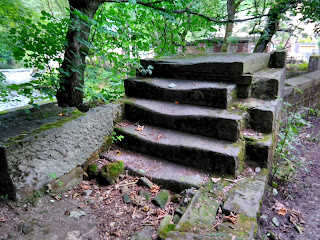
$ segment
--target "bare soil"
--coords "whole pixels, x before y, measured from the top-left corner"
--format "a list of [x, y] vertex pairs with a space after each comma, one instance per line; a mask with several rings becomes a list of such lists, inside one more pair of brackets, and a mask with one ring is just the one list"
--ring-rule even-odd
[[[18, 240], [22, 239], [57, 240], [63, 239], [70, 240], [125, 239], [129, 239], [133, 234], [138, 232], [146, 226], [152, 226], [156, 230], [164, 216], [169, 214], [173, 216], [174, 210], [178, 204], [170, 202], [162, 209], [154, 205], [150, 200], [162, 189], [157, 186], [151, 189], [136, 185], [138, 178], [128, 175], [123, 175], [119, 181], [114, 185], [110, 186], [101, 186], [95, 180], [87, 181], [82, 181], [77, 187], [59, 195], [48, 195], [33, 199], [34, 204], [18, 203], [3, 201], [0, 202], [0, 239], [13, 239]], [[131, 204], [124, 203], [122, 191], [124, 187], [131, 198]], [[145, 190], [151, 195], [149, 200], [139, 197], [139, 190]]]
[[[320, 153], [320, 118], [313, 117], [308, 120], [314, 127], [305, 127], [298, 137], [298, 141], [294, 145], [298, 152], [298, 157], [300, 160], [300, 164], [296, 164], [297, 168], [294, 176], [288, 181], [272, 178], [266, 191], [259, 221], [259, 233], [257, 239], [276, 239], [287, 240], [291, 239], [304, 240], [316, 240], [320, 239]], [[277, 189], [277, 195], [274, 189]]]

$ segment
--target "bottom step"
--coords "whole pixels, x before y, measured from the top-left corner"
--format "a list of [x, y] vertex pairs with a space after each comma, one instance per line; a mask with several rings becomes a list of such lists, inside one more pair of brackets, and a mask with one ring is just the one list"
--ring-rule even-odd
[[169, 162], [165, 160], [126, 150], [121, 149], [119, 150], [115, 150], [100, 154], [101, 157], [105, 158], [110, 161], [117, 161], [122, 160], [129, 171], [136, 175], [142, 176], [146, 176], [154, 182], [172, 191], [179, 192], [191, 187], [199, 188], [208, 178], [210, 174], [200, 170]]

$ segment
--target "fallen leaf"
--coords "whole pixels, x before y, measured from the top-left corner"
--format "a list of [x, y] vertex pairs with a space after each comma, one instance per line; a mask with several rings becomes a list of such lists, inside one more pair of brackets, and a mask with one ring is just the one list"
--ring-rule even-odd
[[142, 169], [137, 170], [142, 173], [146, 173], [146, 171]]
[[81, 188], [85, 190], [89, 190], [91, 187], [88, 185], [82, 185]]
[[277, 214], [280, 215], [285, 216], [288, 210], [284, 207], [283, 207], [279, 210], [278, 210]]
[[60, 113], [59, 116], [69, 116], [69, 114], [67, 113]]
[[154, 184], [151, 188], [150, 191], [153, 193], [158, 192], [160, 188], [160, 187]]
[[236, 223], [238, 216], [235, 215], [231, 212], [229, 216], [224, 216], [223, 221], [228, 221], [234, 224]]
[[297, 224], [299, 223], [304, 224], [305, 222], [304, 217], [303, 219], [302, 214], [301, 212], [294, 209], [293, 209], [289, 212], [291, 213], [290, 216], [290, 222], [295, 223], [293, 224]]
[[6, 221], [5, 217], [0, 217], [0, 222], [6, 222]]
[[180, 104], [180, 102], [178, 101], [176, 101], [175, 104]]
[[302, 229], [303, 231], [302, 227], [295, 223], [293, 223], [300, 235], [302, 235]]
[[121, 151], [117, 150], [116, 154], [117, 156], [121, 156]]
[[139, 131], [143, 131], [144, 127], [145, 126], [138, 125], [136, 129], [134, 130]]
[[213, 183], [216, 183], [220, 181], [221, 179], [221, 177], [217, 178], [212, 177], [211, 179]]

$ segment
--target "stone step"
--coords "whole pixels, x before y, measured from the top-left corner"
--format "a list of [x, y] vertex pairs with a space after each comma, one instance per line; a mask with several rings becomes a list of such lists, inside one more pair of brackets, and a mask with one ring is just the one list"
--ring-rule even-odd
[[230, 107], [236, 95], [236, 84], [226, 84], [218, 83], [183, 80], [156, 78], [134, 78], [132, 79], [128, 79], [124, 81], [126, 95], [132, 97], [152, 99], [189, 104], [212, 107], [215, 108], [221, 108], [226, 109]]
[[127, 122], [123, 122], [115, 128], [116, 133], [124, 136], [124, 138], [119, 144], [133, 150], [143, 153], [149, 154], [156, 157], [162, 158], [171, 162], [174, 162], [204, 170], [210, 172], [225, 174], [230, 174], [234, 176], [238, 175], [241, 171], [243, 167], [245, 146], [243, 141], [239, 141], [234, 143], [216, 140], [211, 138], [170, 130], [148, 126], [144, 126], [142, 131], [141, 126], [136, 127], [133, 123]]
[[247, 54], [220, 54], [217, 53], [213, 54], [180, 54], [171, 56], [167, 56], [153, 59], [143, 59], [140, 63], [144, 68], [148, 68], [148, 66], [153, 66], [151, 77], [156, 77], [169, 78], [208, 81], [235, 83], [250, 84], [252, 80], [251, 74], [267, 66], [270, 56], [271, 55], [263, 53]]
[[131, 151], [123, 149], [120, 149], [101, 154], [100, 155], [110, 161], [117, 161], [121, 160], [124, 162], [125, 166], [132, 174], [140, 176], [145, 176], [153, 182], [163, 186], [166, 189], [176, 192], [180, 192], [185, 189], [193, 187], [198, 188], [203, 184], [210, 174], [206, 172], [193, 168], [184, 166], [179, 164], [172, 163], [162, 159]]
[[265, 168], [266, 167], [271, 167], [272, 163], [272, 159], [274, 154], [274, 150], [276, 143], [275, 138], [276, 134], [275, 133], [271, 134], [264, 134], [253, 131], [255, 130], [249, 129], [245, 129], [242, 133], [246, 143], [246, 163], [251, 165], [253, 166], [257, 166]]
[[286, 70], [285, 68], [277, 69], [273, 69], [267, 68], [253, 74], [252, 77], [252, 84], [251, 88], [252, 92], [251, 95], [252, 97], [267, 100], [274, 100], [278, 98], [282, 94], [285, 82], [286, 76]]
[[279, 99], [269, 101], [260, 99], [251, 98], [249, 99], [235, 101], [234, 104], [235, 108], [246, 110], [250, 114], [250, 119], [248, 123], [252, 129], [262, 133], [271, 133], [277, 124], [276, 120], [278, 119], [280, 111], [282, 105]]
[[125, 118], [133, 122], [138, 122], [141, 124], [145, 124], [157, 126], [184, 132], [201, 135], [234, 142], [238, 140], [243, 123], [246, 115], [249, 115], [244, 111], [233, 112], [226, 110], [220, 110], [204, 107], [182, 104], [178, 104], [167, 102], [153, 100], [137, 99], [131, 99], [129, 104], [125, 104]]

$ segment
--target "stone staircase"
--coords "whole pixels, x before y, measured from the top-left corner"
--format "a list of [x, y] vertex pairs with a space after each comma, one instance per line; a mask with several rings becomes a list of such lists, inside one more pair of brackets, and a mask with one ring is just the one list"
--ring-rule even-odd
[[285, 72], [284, 66], [281, 62], [285, 58], [285, 54], [271, 54], [240, 54], [236, 55], [224, 54], [204, 54], [176, 55], [162, 58], [142, 60], [141, 63], [144, 68], [153, 67], [151, 76], [139, 76], [125, 81], [125, 92], [128, 98], [124, 100], [125, 106], [125, 120], [116, 126], [115, 130], [118, 135], [123, 135], [124, 139], [118, 143], [120, 150], [110, 151], [102, 155], [110, 161], [123, 160], [127, 168], [137, 175], [144, 175], [150, 178], [155, 182], [173, 191], [180, 191], [186, 188], [199, 186], [212, 174], [221, 176], [236, 177], [243, 171], [245, 164], [250, 164], [254, 166], [267, 167], [272, 160], [275, 135], [277, 131], [280, 106], [280, 101], [276, 98], [280, 94], [284, 84]]

